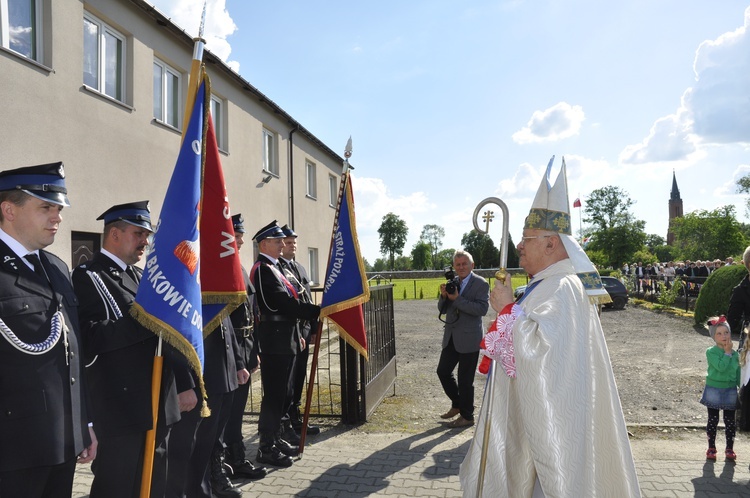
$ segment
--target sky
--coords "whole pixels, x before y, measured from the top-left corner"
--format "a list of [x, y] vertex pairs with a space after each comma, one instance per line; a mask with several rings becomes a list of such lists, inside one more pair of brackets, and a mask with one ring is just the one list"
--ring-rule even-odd
[[[461, 237], [472, 229], [474, 208], [486, 197], [498, 197], [508, 206], [510, 234], [518, 242], [524, 222], [550, 157], [554, 155], [553, 180], [565, 157], [570, 204], [579, 196], [584, 206], [591, 191], [607, 186], [620, 187], [634, 202], [630, 212], [646, 223], [646, 232], [666, 237], [673, 172], [687, 213], [735, 204], [737, 219], [747, 223], [746, 195], [737, 192], [736, 180], [750, 172], [750, 1], [656, 0], [605, 2], [598, 0], [523, 0], [458, 2], [453, 0], [282, 2], [208, 0], [205, 38], [209, 49], [342, 157], [347, 138], [353, 139], [353, 182], [360, 247], [369, 263], [382, 256], [377, 231], [386, 213], [393, 212], [406, 222], [409, 231], [404, 253], [409, 255], [425, 224], [438, 224], [446, 230], [442, 248], [459, 248]], [[191, 35], [197, 34], [203, 0], [157, 0], [154, 5]], [[498, 246], [502, 238], [500, 208], [486, 206], [497, 214], [489, 232]], [[570, 207], [574, 232], [578, 231], [584, 211]]]

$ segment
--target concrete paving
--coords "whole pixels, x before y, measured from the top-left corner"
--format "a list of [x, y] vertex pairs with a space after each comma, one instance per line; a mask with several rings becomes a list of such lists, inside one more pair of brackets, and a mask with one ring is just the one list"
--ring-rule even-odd
[[[253, 482], [240, 482], [244, 497], [398, 497], [461, 497], [458, 470], [474, 433], [473, 428], [452, 431], [436, 421], [436, 426], [418, 434], [398, 434], [368, 433], [365, 426], [349, 428], [340, 426], [326, 427], [320, 435], [311, 438], [302, 458], [286, 469], [271, 469], [267, 478]], [[645, 438], [636, 437], [631, 442], [643, 496], [655, 498], [676, 497], [750, 497], [750, 435], [740, 434], [735, 447], [739, 457], [737, 463], [725, 462], [722, 452], [716, 462], [705, 461], [705, 433], [701, 428], [664, 428]], [[87, 497], [92, 477], [87, 464], [77, 471], [73, 496], [77, 498]], [[257, 447], [257, 439], [251, 438], [248, 443], [251, 460]], [[248, 421], [245, 427], [254, 427], [254, 421]], [[664, 439], [658, 435], [663, 430]]]

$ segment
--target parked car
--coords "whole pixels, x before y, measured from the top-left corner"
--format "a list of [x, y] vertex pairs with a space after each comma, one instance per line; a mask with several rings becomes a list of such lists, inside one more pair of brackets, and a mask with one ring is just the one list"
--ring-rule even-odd
[[[623, 309], [628, 302], [629, 298], [625, 285], [615, 277], [603, 276], [601, 279], [604, 287], [613, 301], [604, 305], [606, 307], [611, 307], [615, 309]], [[517, 287], [514, 291], [514, 296], [517, 300], [525, 293], [527, 285], [523, 285]]]

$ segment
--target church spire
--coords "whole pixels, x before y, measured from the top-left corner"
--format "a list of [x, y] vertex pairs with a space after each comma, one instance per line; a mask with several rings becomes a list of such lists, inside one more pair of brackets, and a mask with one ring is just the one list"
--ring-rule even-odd
[[679, 201], [681, 200], [679, 191], [676, 180], [676, 176], [674, 170], [673, 171], [673, 180], [671, 193], [670, 198], [673, 201]]
[[676, 175], [673, 169], [673, 180], [669, 203], [669, 225], [667, 235], [667, 245], [673, 245], [675, 238], [675, 236], [671, 229], [673, 220], [683, 216], [683, 204], [677, 184], [676, 179]]

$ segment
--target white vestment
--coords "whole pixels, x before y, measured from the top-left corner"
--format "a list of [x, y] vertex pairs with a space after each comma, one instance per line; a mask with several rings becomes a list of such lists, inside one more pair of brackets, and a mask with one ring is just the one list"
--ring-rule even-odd
[[[540, 281], [519, 304], [524, 313], [512, 325], [516, 378], [509, 378], [499, 361], [495, 361], [493, 371], [495, 385], [482, 496], [490, 498], [531, 498], [537, 476], [546, 497], [571, 498], [587, 497], [626, 498], [641, 496], [637, 476], [608, 352], [599, 317], [569, 259], [552, 265], [536, 275], [530, 284]], [[460, 478], [465, 497], [476, 497], [482, 443], [488, 403], [485, 397], [472, 443], [460, 470]]]

